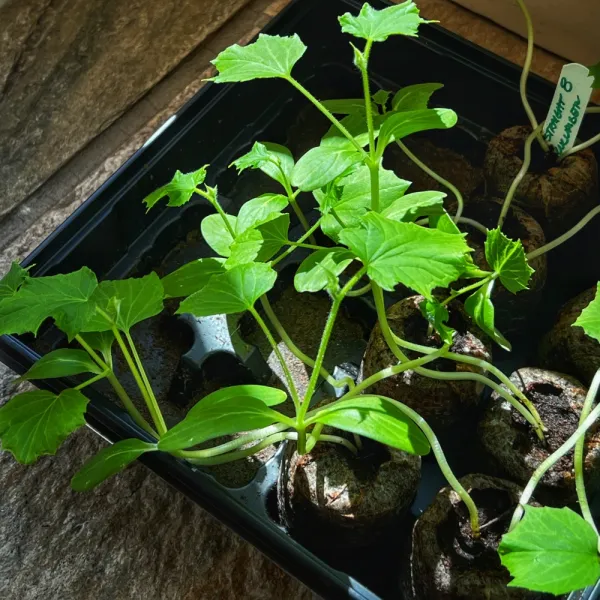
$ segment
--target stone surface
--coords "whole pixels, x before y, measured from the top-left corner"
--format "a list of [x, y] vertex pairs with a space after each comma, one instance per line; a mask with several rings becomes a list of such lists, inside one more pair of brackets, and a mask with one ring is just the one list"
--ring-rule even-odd
[[248, 0], [185, 0], [175, 3], [138, 0], [13, 0], [0, 8], [0, 149], [0, 216], [33, 191], [63, 164], [125, 111]]

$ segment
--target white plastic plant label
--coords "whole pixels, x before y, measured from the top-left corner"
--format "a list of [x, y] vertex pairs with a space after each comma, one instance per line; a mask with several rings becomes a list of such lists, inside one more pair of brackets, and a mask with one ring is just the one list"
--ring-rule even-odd
[[591, 97], [594, 78], [587, 67], [577, 63], [571, 63], [563, 67], [558, 85], [545, 123], [544, 137], [560, 157], [574, 146], [587, 107]]

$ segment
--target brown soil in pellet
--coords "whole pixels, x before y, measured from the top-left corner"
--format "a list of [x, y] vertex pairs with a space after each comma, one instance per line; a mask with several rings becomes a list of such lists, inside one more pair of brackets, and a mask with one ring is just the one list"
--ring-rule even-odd
[[[525, 325], [531, 310], [540, 302], [547, 275], [547, 256], [543, 255], [532, 260], [529, 265], [535, 270], [529, 282], [529, 289], [512, 294], [497, 280], [492, 297], [496, 311], [496, 324], [503, 333], [521, 330]], [[503, 227], [504, 234], [512, 240], [521, 240], [525, 253], [527, 254], [545, 245], [546, 239], [543, 230], [537, 221], [525, 211], [513, 205], [510, 209]], [[495, 228], [502, 208], [502, 200], [475, 197], [466, 209], [464, 216], [474, 219], [488, 228]], [[485, 256], [485, 236], [478, 230], [467, 224], [461, 224], [461, 229], [467, 233], [467, 243], [474, 251], [472, 255], [475, 265], [484, 270], [491, 270]], [[464, 286], [464, 282], [457, 282], [454, 287]]]
[[581, 379], [584, 383], [589, 384], [600, 367], [600, 343], [586, 335], [583, 329], [573, 325], [583, 311], [596, 296], [596, 287], [592, 287], [575, 297], [562, 308], [552, 329], [545, 335], [540, 344], [539, 352], [541, 364], [545, 367], [570, 374]]
[[[425, 139], [411, 138], [404, 140], [405, 145], [423, 162], [434, 171], [457, 187], [466, 200], [481, 187], [484, 181], [482, 169], [474, 166], [462, 155], [450, 149], [439, 147]], [[406, 156], [395, 143], [388, 147], [383, 165], [392, 170], [400, 177], [412, 183], [407, 193], [433, 190], [437, 190], [447, 193], [452, 196], [445, 187], [432, 178]]]
[[[517, 189], [514, 199], [543, 224], [548, 223], [547, 234], [553, 237], [569, 229], [597, 203], [598, 183], [598, 167], [594, 153], [590, 148], [568, 157], [557, 163], [554, 157], [537, 157], [536, 141], [534, 142], [532, 167]], [[484, 162], [484, 172], [489, 192], [504, 199], [523, 162], [523, 151], [525, 140], [531, 132], [530, 126], [515, 126], [504, 131], [490, 142]]]
[[[462, 418], [478, 403], [481, 389], [477, 383], [472, 381], [441, 381], [417, 374], [412, 370], [407, 370], [377, 383], [369, 388], [368, 392], [389, 397], [402, 402], [415, 410], [433, 426], [447, 428]], [[402, 339], [423, 345], [441, 347], [442, 343], [437, 334], [428, 335], [428, 323], [422, 315], [419, 307], [424, 298], [420, 296], [412, 296], [393, 305], [387, 312], [388, 320], [391, 330]], [[448, 324], [456, 330], [451, 351], [460, 354], [491, 361], [491, 343], [488, 337], [472, 323], [460, 302], [454, 301], [449, 305], [450, 319]], [[399, 363], [388, 347], [378, 323], [373, 330], [364, 357], [361, 376], [362, 380], [383, 369]], [[474, 367], [445, 359], [438, 359], [426, 365], [427, 369], [450, 372], [482, 372]], [[403, 351], [410, 359], [421, 356], [410, 351]]]
[[[305, 540], [309, 545], [332, 545], [341, 549], [365, 546], [375, 542], [396, 526], [414, 498], [420, 479], [420, 458], [363, 438], [363, 447], [358, 456], [354, 456], [346, 449], [338, 445], [324, 442], [320, 443], [309, 453], [303, 456], [297, 455], [295, 443], [288, 443], [281, 468], [278, 486], [278, 504], [282, 521], [296, 536]], [[327, 427], [327, 433], [347, 435]]]
[[[480, 438], [483, 446], [492, 458], [494, 464], [506, 476], [525, 484], [539, 465], [571, 436], [577, 428], [587, 389], [576, 379], [560, 373], [534, 368], [522, 368], [511, 375], [510, 379], [533, 403], [548, 430], [542, 443], [521, 414], [495, 393], [479, 427]], [[536, 490], [536, 497], [546, 505], [563, 506], [576, 498], [573, 464], [573, 450], [555, 464], [545, 475]], [[584, 467], [588, 481], [593, 486], [593, 481], [590, 476], [600, 463], [600, 433], [597, 429], [587, 434]]]
[[413, 544], [410, 569], [412, 600], [533, 600], [545, 596], [519, 588], [509, 588], [510, 574], [501, 564], [497, 550], [502, 536], [506, 531], [521, 491], [520, 487], [511, 482], [482, 475], [470, 475], [461, 479], [461, 483], [471, 495], [479, 510], [479, 516], [482, 529], [480, 538], [476, 539], [472, 536], [468, 512], [456, 493], [449, 487], [442, 489], [431, 504], [416, 522], [412, 536]]

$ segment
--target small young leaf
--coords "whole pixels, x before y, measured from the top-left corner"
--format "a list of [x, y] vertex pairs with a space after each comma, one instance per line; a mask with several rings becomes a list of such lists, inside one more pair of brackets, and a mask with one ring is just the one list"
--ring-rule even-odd
[[90, 332], [82, 334], [81, 335], [85, 342], [93, 349], [99, 351], [102, 355], [105, 362], [110, 365], [111, 363], [112, 349], [115, 339], [114, 334], [110, 331], [105, 331], [103, 332]]
[[396, 285], [401, 283], [430, 299], [432, 290], [437, 287], [446, 287], [461, 276], [467, 266], [466, 257], [470, 251], [463, 237], [421, 227], [411, 223], [399, 223], [372, 212], [362, 218], [362, 227], [343, 230], [340, 234], [340, 239], [368, 268], [368, 276], [386, 290], [393, 290]]
[[339, 147], [322, 145], [307, 151], [296, 164], [292, 173], [292, 184], [303, 191], [312, 191], [323, 187], [343, 173], [349, 167], [362, 161], [362, 155], [353, 147]]
[[499, 276], [500, 280], [504, 287], [514, 294], [522, 290], [528, 289], [528, 285], [530, 278], [534, 271], [529, 265], [520, 239], [515, 241], [510, 239], [502, 233], [500, 229], [493, 229], [488, 231], [485, 243], [485, 253], [487, 261], [490, 266]]
[[222, 259], [210, 258], [198, 259], [184, 265], [161, 280], [164, 290], [165, 298], [174, 298], [185, 297], [201, 290], [208, 282], [213, 275], [223, 273], [225, 270]]
[[89, 400], [80, 392], [74, 389], [68, 389], [57, 395], [42, 389], [23, 393], [16, 396], [0, 408], [0, 435], [3, 449], [11, 451], [19, 463], [30, 464], [42, 455], [54, 454], [64, 439], [71, 433], [85, 424], [84, 414]]
[[94, 488], [105, 480], [121, 471], [140, 456], [145, 453], [158, 450], [156, 444], [148, 443], [138, 439], [127, 439], [118, 442], [104, 449], [87, 461], [71, 480], [72, 489], [79, 492], [88, 491]]
[[[201, 232], [204, 239], [209, 246], [218, 254], [223, 257], [228, 257], [230, 254], [230, 247], [235, 240], [226, 226], [222, 218], [219, 214], [211, 214], [204, 218], [201, 223]], [[234, 232], [237, 226], [237, 217], [230, 215], [226, 216]]]
[[206, 177], [206, 165], [196, 171], [185, 174], [177, 170], [171, 182], [159, 188], [146, 197], [143, 201], [149, 210], [164, 197], [168, 197], [167, 207], [178, 207], [183, 205], [189, 201], [195, 192], [196, 188], [203, 183]]
[[324, 289], [330, 288], [332, 283], [337, 286], [338, 277], [352, 261], [353, 257], [352, 253], [344, 248], [332, 248], [317, 251], [308, 256], [301, 264], [296, 273], [294, 280], [295, 289], [299, 292], [317, 292]]
[[25, 380], [31, 380], [72, 376], [84, 373], [100, 374], [102, 371], [98, 366], [85, 351], [76, 349], [58, 349], [47, 354], [37, 361], [20, 379]]
[[[83, 331], [90, 332], [99, 332], [111, 330], [111, 323], [114, 323], [119, 330], [127, 332], [136, 324], [159, 314], [163, 309], [164, 290], [161, 281], [156, 273], [151, 273], [145, 277], [101, 282], [94, 293], [90, 301], [96, 312], [86, 324]], [[98, 312], [98, 308], [110, 317], [111, 322]]]
[[590, 75], [594, 77], [594, 81], [592, 85], [593, 90], [594, 89], [600, 89], [600, 62], [599, 62], [594, 65], [590, 67], [589, 68], [589, 75]]
[[582, 311], [580, 315], [573, 325], [574, 326], [582, 327], [586, 335], [600, 342], [600, 283], [598, 283], [595, 297], [586, 308]]
[[380, 129], [377, 147], [377, 152], [378, 156], [382, 156], [384, 151], [388, 144], [395, 140], [399, 140], [411, 134], [423, 131], [435, 129], [447, 129], [456, 125], [458, 118], [455, 112], [449, 109], [441, 109], [435, 108], [393, 113], [384, 121]]
[[421, 217], [435, 215], [440, 215], [444, 212], [443, 207], [443, 201], [446, 196], [446, 193], [435, 191], [426, 191], [409, 194], [397, 199], [382, 211], [382, 215], [392, 220], [406, 222], [413, 222]]
[[453, 341], [453, 336], [457, 332], [446, 324], [449, 318], [449, 313], [446, 307], [436, 300], [426, 300], [420, 304], [420, 308], [423, 315], [439, 335], [443, 343], [446, 344], [451, 345]]
[[343, 32], [361, 38], [375, 42], [385, 42], [390, 35], [402, 35], [415, 37], [418, 33], [419, 24], [430, 22], [420, 18], [418, 6], [411, 0], [407, 0], [401, 4], [380, 10], [376, 10], [365, 2], [358, 16], [354, 16], [349, 13], [342, 15], [339, 19]]
[[[369, 168], [365, 165], [361, 165], [355, 172], [340, 181], [338, 187], [342, 189], [338, 196], [331, 195], [329, 198], [330, 204], [329, 208], [335, 208], [335, 216], [326, 214], [322, 222], [322, 231], [337, 242], [342, 226], [339, 221], [347, 228], [358, 226], [371, 206], [371, 185]], [[393, 171], [381, 168], [379, 173], [380, 193], [380, 208], [385, 210], [399, 198], [401, 198], [410, 185], [408, 181], [398, 178]], [[339, 196], [339, 201], [333, 200]]]
[[16, 293], [0, 302], [0, 334], [19, 334], [29, 332], [36, 334], [42, 322], [49, 317], [54, 318], [58, 327], [71, 339], [82, 330], [92, 313], [92, 308], [89, 300], [97, 286], [96, 275], [85, 267], [78, 271], [68, 274], [26, 279]]
[[372, 96], [373, 101], [382, 108], [384, 112], [385, 112], [388, 101], [391, 95], [391, 92], [380, 89]]
[[466, 311], [473, 319], [478, 326], [504, 349], [510, 351], [512, 348], [510, 342], [495, 328], [495, 310], [491, 298], [491, 294], [493, 290], [494, 282], [490, 281], [466, 299], [464, 303], [464, 307]]
[[390, 401], [384, 397], [369, 395], [362, 396], [339, 401], [325, 407], [309, 413], [309, 421], [322, 423], [346, 431], [358, 434], [395, 448], [420, 456], [428, 454], [430, 450], [429, 442], [418, 426]]
[[499, 552], [502, 564], [508, 569], [514, 579], [507, 585], [557, 595], [566, 594], [595, 584], [600, 578], [600, 560], [598, 554], [598, 537], [591, 526], [580, 516], [568, 508], [554, 508], [525, 506], [525, 516], [513, 531], [504, 535], [499, 547]]
[[321, 102], [328, 110], [334, 114], [340, 114], [344, 115], [359, 114], [364, 116], [366, 112], [365, 106], [365, 102], [363, 98], [356, 99], [335, 99], [323, 101]]
[[284, 37], [261, 34], [256, 42], [243, 47], [236, 44], [223, 51], [211, 62], [218, 69], [218, 75], [211, 80], [217, 83], [242, 82], [263, 78], [285, 78], [290, 75], [293, 67], [306, 51], [306, 47], [297, 35]]
[[288, 206], [288, 198], [278, 194], [267, 193], [248, 201], [242, 206], [237, 217], [236, 233], [240, 234], [250, 228], [266, 222], [272, 219]]
[[258, 299], [272, 288], [278, 275], [269, 265], [262, 263], [251, 263], [236, 266], [223, 274], [213, 276], [203, 290], [194, 294], [182, 302], [177, 312], [178, 314], [189, 313], [196, 316], [209, 316], [219, 314], [231, 314], [243, 312], [251, 308]]
[[200, 401], [179, 424], [169, 430], [159, 441], [158, 448], [165, 451], [175, 451], [191, 447], [217, 437], [263, 428], [281, 420], [282, 415], [268, 407], [265, 403], [254, 397], [236, 397], [205, 405]]
[[0, 302], [5, 298], [12, 297], [26, 280], [29, 277], [28, 270], [23, 268], [17, 263], [13, 262], [9, 271], [0, 281]]
[[395, 95], [392, 101], [392, 110], [398, 112], [422, 110], [428, 108], [429, 101], [434, 92], [442, 88], [444, 84], [434, 83], [425, 83], [407, 86], [398, 91]]
[[290, 150], [278, 144], [265, 142], [256, 142], [250, 152], [244, 155], [232, 163], [237, 168], [239, 173], [248, 168], [259, 169], [273, 179], [277, 181], [285, 187], [291, 177], [291, 173], [294, 166], [294, 160]]
[[195, 411], [203, 410], [210, 405], [211, 406], [222, 402], [240, 398], [252, 398], [260, 401], [267, 406], [275, 406], [284, 403], [288, 395], [282, 390], [267, 386], [248, 384], [244, 385], [231, 386], [223, 388], [205, 396], [190, 409], [188, 416], [196, 413]]

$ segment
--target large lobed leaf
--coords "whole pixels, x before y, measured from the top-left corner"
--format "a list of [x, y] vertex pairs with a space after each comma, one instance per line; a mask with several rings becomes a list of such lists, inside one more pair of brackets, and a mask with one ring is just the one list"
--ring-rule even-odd
[[217, 68], [218, 75], [211, 79], [218, 83], [243, 82], [263, 78], [284, 78], [289, 76], [293, 67], [306, 51], [306, 47], [297, 35], [284, 37], [261, 34], [256, 42], [243, 47], [236, 44], [221, 52], [211, 63]]
[[28, 271], [15, 262], [13, 262], [9, 271], [0, 281], [0, 302], [4, 299], [14, 295], [29, 276]]
[[573, 325], [576, 326], [582, 327], [586, 335], [600, 342], [600, 283], [598, 283], [595, 297], [586, 308], [582, 311], [580, 315]]
[[500, 280], [506, 289], [515, 294], [520, 291], [528, 289], [529, 280], [534, 271], [528, 264], [521, 240], [513, 241], [503, 234], [500, 229], [493, 229], [488, 231], [485, 243], [485, 251], [486, 259], [491, 268], [499, 275]]
[[57, 395], [48, 391], [38, 390], [23, 393], [16, 396], [0, 408], [0, 437], [3, 449], [10, 451], [18, 461], [24, 464], [30, 464], [42, 455], [54, 454], [64, 439], [71, 433], [85, 424], [84, 414], [89, 400], [80, 392], [74, 389], [68, 389]]
[[568, 508], [555, 508], [526, 506], [524, 516], [513, 531], [504, 535], [498, 549], [502, 563], [510, 572], [514, 579], [508, 585], [556, 595], [569, 593], [595, 584], [600, 578], [600, 560], [598, 554], [598, 536], [590, 525], [580, 516]]
[[470, 250], [465, 241], [464, 236], [444, 233], [437, 230], [427, 229], [411, 223], [399, 223], [372, 212], [363, 218], [361, 227], [343, 230], [340, 234], [340, 239], [366, 266], [369, 277], [383, 288], [392, 291], [397, 284], [401, 283], [431, 300], [431, 290], [437, 287], [446, 287], [461, 276], [468, 265], [467, 257]]
[[167, 206], [172, 207], [178, 207], [183, 205], [189, 201], [195, 192], [196, 188], [203, 183], [206, 177], [206, 165], [196, 171], [185, 174], [177, 170], [171, 181], [153, 192], [142, 200], [149, 210], [163, 198], [167, 196], [168, 200]]
[[398, 5], [379, 10], [372, 8], [369, 4], [365, 3], [357, 17], [347, 13], [338, 18], [343, 32], [374, 42], [382, 42], [392, 35], [417, 36], [420, 24], [430, 22], [420, 18], [418, 6], [411, 0]]

